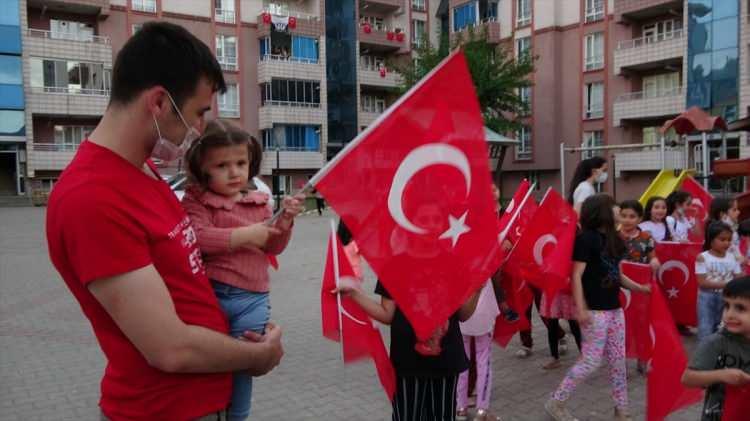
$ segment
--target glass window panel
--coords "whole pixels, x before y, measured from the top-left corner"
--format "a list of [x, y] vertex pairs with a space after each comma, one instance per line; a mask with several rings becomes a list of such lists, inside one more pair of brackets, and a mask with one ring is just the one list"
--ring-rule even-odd
[[12, 84], [23, 85], [22, 77], [21, 62], [21, 57], [17, 56], [0, 55], [0, 84]]
[[712, 81], [711, 97], [712, 105], [715, 107], [722, 107], [736, 103], [738, 98], [737, 95], [738, 89], [737, 78], [731, 78], [729, 79], [721, 79]]
[[25, 112], [16, 110], [0, 110], [0, 135], [7, 136], [21, 136], [25, 135]]
[[737, 47], [738, 39], [738, 17], [733, 17], [714, 21], [712, 25], [713, 30], [712, 35], [712, 48], [715, 50], [719, 49]]
[[694, 24], [689, 31], [689, 39], [688, 37], [689, 49], [694, 53], [699, 53], [711, 50], [710, 49], [712, 44], [711, 37], [711, 22], [706, 23]]
[[[697, 23], [703, 23], [708, 22], [713, 19], [712, 13], [714, 0], [688, 0], [688, 7], [689, 19]], [[718, 0], [721, 1], [728, 1], [726, 0]]]
[[19, 0], [2, 0], [0, 3], [0, 25], [20, 26], [20, 17]]
[[301, 82], [297, 81], [290, 81], [289, 86], [289, 100], [293, 102], [302, 102], [300, 97], [299, 99], [297, 96], [297, 87], [301, 85]]
[[713, 52], [711, 78], [715, 80], [718, 79], [737, 78], [738, 58], [738, 52], [736, 48], [731, 48], [715, 51]]
[[313, 85], [313, 103], [315, 104], [319, 104], [320, 102], [320, 86], [318, 82], [314, 82]]
[[80, 67], [79, 63], [72, 62], [68, 62], [67, 65], [68, 87], [70, 88], [81, 89], [81, 74]]
[[738, 17], [738, 1], [734, 0], [713, 0], [713, 10], [712, 12], [714, 21], [720, 19], [727, 17]]

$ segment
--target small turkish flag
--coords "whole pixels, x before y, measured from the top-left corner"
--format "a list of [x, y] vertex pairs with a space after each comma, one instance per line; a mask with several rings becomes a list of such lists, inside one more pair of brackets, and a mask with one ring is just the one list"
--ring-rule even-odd
[[510, 222], [514, 214], [517, 210], [520, 205], [524, 200], [531, 187], [529, 181], [525, 178], [519, 185], [513, 197], [509, 203], [500, 217], [499, 222], [499, 226], [502, 232]]
[[699, 401], [704, 393], [701, 389], [688, 389], [681, 384], [681, 378], [688, 362], [687, 356], [664, 297], [659, 289], [652, 285], [652, 290], [650, 302], [650, 319], [649, 330], [653, 352], [648, 363], [649, 370], [647, 381], [647, 421], [662, 421], [671, 413]]
[[521, 236], [511, 252], [507, 264], [509, 270], [552, 296], [561, 290], [566, 288], [572, 268], [572, 256], [578, 220], [575, 210], [554, 190], [548, 189], [538, 208], [531, 218]]
[[499, 267], [502, 257], [498, 240], [497, 217], [490, 187], [489, 161], [482, 116], [464, 54], [458, 51], [449, 56], [346, 147], [312, 178], [311, 182], [349, 227], [363, 255], [407, 318], [419, 339], [425, 340], [469, 299]]
[[[500, 241], [507, 239], [513, 244], [517, 243], [521, 237], [524, 231], [529, 225], [532, 218], [538, 209], [538, 205], [535, 199], [531, 196], [532, 192], [531, 189], [527, 189], [526, 194], [521, 200], [517, 207], [516, 212], [512, 215], [507, 224], [502, 229], [500, 236]], [[500, 223], [502, 224], [502, 219]]]
[[656, 246], [656, 254], [662, 265], [657, 274], [657, 279], [666, 296], [672, 315], [677, 323], [681, 325], [692, 326], [697, 326], [697, 280], [694, 273], [696, 256], [702, 251], [702, 245], [697, 243], [659, 242]]
[[519, 320], [512, 322], [508, 321], [503, 314], [497, 315], [493, 337], [494, 341], [500, 346], [505, 348], [516, 333], [530, 328], [530, 322], [525, 315], [527, 308], [532, 305], [533, 299], [533, 293], [528, 286], [526, 282], [519, 278], [505, 274], [502, 279], [501, 283], [505, 296], [506, 302], [519, 316]]
[[291, 29], [295, 29], [297, 25], [297, 21], [296, 17], [290, 16], [288, 22], [288, 27]]
[[[650, 358], [652, 350], [652, 343], [649, 328], [650, 317], [649, 313], [650, 305], [650, 298], [648, 294], [638, 293], [622, 288], [620, 296], [621, 304], [625, 314], [626, 344], [626, 354], [628, 358], [636, 358], [641, 361], [645, 361]], [[647, 285], [652, 284], [653, 272], [650, 265], [628, 262], [623, 262], [621, 268], [623, 274], [638, 284]]]
[[707, 220], [709, 211], [713, 196], [707, 191], [693, 177], [688, 177], [683, 182], [681, 189], [691, 194], [692, 198], [692, 202], [688, 210], [688, 217], [695, 219], [697, 229], [690, 232], [690, 242], [704, 242], [703, 222]]
[[395, 371], [389, 358], [379, 330], [370, 318], [359, 305], [350, 298], [337, 295], [331, 293], [339, 283], [340, 278], [344, 276], [355, 278], [354, 272], [348, 261], [341, 244], [335, 232], [335, 228], [331, 220], [331, 232], [328, 246], [328, 250], [321, 291], [321, 310], [323, 335], [327, 338], [337, 342], [341, 342], [344, 363], [349, 363], [368, 357], [373, 359], [381, 383], [389, 399], [393, 399], [395, 391]]
[[750, 386], [738, 387], [740, 386], [725, 385], [725, 396], [722, 417], [721, 421], [746, 421], [750, 415]]

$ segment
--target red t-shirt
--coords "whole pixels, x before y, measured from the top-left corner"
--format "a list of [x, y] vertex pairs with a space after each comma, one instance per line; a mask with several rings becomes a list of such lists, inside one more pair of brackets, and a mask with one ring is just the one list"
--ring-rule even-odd
[[223, 333], [228, 333], [227, 323], [207, 279], [192, 224], [166, 182], [152, 178], [113, 152], [86, 140], [80, 147], [74, 159], [61, 176], [50, 197], [47, 212], [47, 238], [51, 259], [88, 318], [108, 362], [101, 385], [100, 407], [111, 420], [184, 420], [196, 418], [227, 407], [231, 391], [231, 373], [209, 374], [169, 374], [152, 367], [123, 333], [86, 287], [90, 282], [135, 270], [152, 264], [162, 277], [181, 320], [188, 324], [201, 326]]

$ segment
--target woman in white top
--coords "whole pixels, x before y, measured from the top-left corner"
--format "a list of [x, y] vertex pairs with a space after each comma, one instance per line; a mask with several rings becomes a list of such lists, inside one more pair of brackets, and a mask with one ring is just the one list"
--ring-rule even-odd
[[579, 214], [583, 202], [589, 197], [597, 193], [594, 183], [605, 183], [608, 177], [607, 173], [608, 165], [605, 159], [597, 156], [581, 161], [575, 171], [570, 186], [568, 197], [568, 201]]

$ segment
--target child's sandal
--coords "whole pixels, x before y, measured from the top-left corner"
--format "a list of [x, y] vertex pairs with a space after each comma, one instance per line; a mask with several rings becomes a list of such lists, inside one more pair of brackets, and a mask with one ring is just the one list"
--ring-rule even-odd
[[502, 421], [502, 419], [498, 416], [497, 416], [486, 410], [481, 409], [477, 411], [477, 415], [475, 416], [474, 421]]
[[456, 420], [459, 421], [466, 421], [468, 418], [468, 410], [465, 408], [458, 408], [456, 412]]

